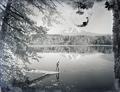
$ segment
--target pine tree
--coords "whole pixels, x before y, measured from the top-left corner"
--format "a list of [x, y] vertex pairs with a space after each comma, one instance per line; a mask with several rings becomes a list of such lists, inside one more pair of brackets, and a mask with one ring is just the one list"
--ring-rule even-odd
[[[46, 34], [46, 30], [44, 27], [40, 26], [41, 27], [36, 26], [36, 23], [29, 18], [28, 15], [32, 14], [33, 16], [33, 11], [28, 6], [30, 5], [37, 8], [43, 13], [45, 9], [49, 8], [50, 9], [54, 9], [54, 5], [52, 1], [53, 0], [0, 0], [0, 8], [1, 12], [0, 20], [1, 26], [0, 35], [0, 65], [1, 69], [0, 70], [0, 76], [1, 80], [5, 81], [9, 80], [14, 77], [15, 78], [23, 78], [21, 69], [17, 66], [18, 60], [20, 60], [22, 60], [24, 64], [27, 62], [29, 62], [29, 58], [36, 60], [38, 60], [40, 57], [35, 54], [35, 52], [29, 50], [28, 47], [30, 41], [33, 37], [33, 33], [38, 35], [38, 33], [40, 37], [42, 37]], [[18, 59], [18, 56], [20, 58]]]

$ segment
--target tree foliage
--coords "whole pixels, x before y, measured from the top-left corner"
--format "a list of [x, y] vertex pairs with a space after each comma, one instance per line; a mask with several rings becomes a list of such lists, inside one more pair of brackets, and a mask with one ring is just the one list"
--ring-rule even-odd
[[[15, 76], [20, 75], [21, 77], [22, 71], [21, 73], [20, 69], [17, 64], [20, 58], [20, 60], [22, 60], [24, 64], [27, 62], [29, 62], [29, 58], [36, 60], [38, 60], [40, 57], [34, 52], [29, 50], [28, 48], [30, 40], [32, 39], [36, 36], [32, 36], [36, 34], [39, 35], [41, 37], [43, 37], [46, 33], [46, 31], [47, 29], [41, 26], [40, 27], [36, 26], [36, 23], [32, 20], [30, 19], [28, 15], [34, 15], [32, 9], [27, 6], [31, 5], [33, 7], [37, 7], [40, 11], [44, 13], [44, 10], [48, 8], [50, 9], [54, 9], [54, 3], [51, 1], [53, 0], [0, 0], [0, 25], [1, 23], [0, 28], [1, 28], [0, 33], [0, 47], [1, 45], [0, 52], [1, 50], [0, 57], [1, 61], [0, 65], [2, 69], [1, 69], [0, 73], [1, 77], [1, 79], [3, 78], [5, 80]], [[19, 58], [18, 60], [17, 58], [20, 57]], [[11, 75], [11, 76], [9, 75], [10, 73]], [[6, 75], [6, 79], [5, 77]]]

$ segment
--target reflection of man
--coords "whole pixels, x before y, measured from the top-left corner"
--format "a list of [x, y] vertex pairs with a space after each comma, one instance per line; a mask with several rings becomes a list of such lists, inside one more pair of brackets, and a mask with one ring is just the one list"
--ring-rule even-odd
[[29, 84], [30, 83], [29, 78], [28, 76], [25, 81], [26, 84]]
[[[56, 71], [60, 72], [59, 71], [59, 60], [56, 65]], [[59, 80], [59, 74], [60, 73], [56, 74], [56, 78], [58, 82]]]

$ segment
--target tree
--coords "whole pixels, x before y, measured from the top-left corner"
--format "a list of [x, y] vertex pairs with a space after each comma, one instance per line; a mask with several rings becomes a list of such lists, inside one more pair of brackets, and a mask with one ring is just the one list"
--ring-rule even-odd
[[113, 28], [113, 49], [114, 53], [115, 65], [115, 77], [120, 79], [120, 0], [114, 0], [113, 5], [113, 9], [112, 7], [113, 13], [113, 21], [114, 19]]
[[[1, 81], [7, 81], [11, 79], [12, 78], [22, 78], [24, 79], [23, 73], [17, 64], [18, 64], [18, 60], [21, 60], [22, 60], [24, 64], [27, 62], [29, 62], [29, 58], [31, 58], [35, 60], [38, 60], [39, 56], [36, 56], [35, 52], [29, 50], [28, 47], [30, 40], [31, 39], [35, 36], [32, 35], [39, 34], [40, 37], [44, 36], [46, 33], [46, 29], [41, 26], [40, 27], [36, 26], [36, 23], [29, 18], [28, 15], [32, 14], [33, 16], [33, 10], [26, 6], [29, 5], [30, 5], [33, 7], [37, 7], [43, 14], [44, 12], [44, 10], [48, 8], [50, 9], [54, 9], [54, 6], [52, 0], [0, 0], [0, 12], [1, 10], [0, 21], [1, 25], [0, 26], [1, 30], [0, 31], [0, 67], [1, 67], [0, 71], [0, 75]], [[18, 58], [19, 56], [19, 59]]]

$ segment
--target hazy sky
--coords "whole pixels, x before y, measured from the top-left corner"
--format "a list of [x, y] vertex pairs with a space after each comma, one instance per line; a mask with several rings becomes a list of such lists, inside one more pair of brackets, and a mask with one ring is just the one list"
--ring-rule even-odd
[[[112, 34], [112, 11], [108, 11], [108, 10], [104, 8], [104, 2], [100, 2], [102, 3], [95, 3], [93, 8], [85, 11], [86, 12], [82, 15], [80, 15], [76, 14], [77, 8], [76, 10], [74, 9], [69, 5], [64, 3], [63, 5], [58, 4], [57, 6], [57, 10], [58, 10], [61, 16], [60, 17], [56, 16], [56, 18], [59, 22], [58, 23], [54, 23], [50, 26], [48, 26], [49, 30], [48, 33], [51, 34], [80, 34], [80, 33], [85, 31], [88, 32], [103, 34]], [[38, 16], [32, 18], [37, 21], [38, 25], [41, 25], [46, 26], [45, 22], [44, 24], [42, 20], [43, 15], [39, 13], [38, 14]], [[82, 22], [86, 21], [86, 17], [89, 17], [90, 22], [89, 23], [86, 27], [82, 28], [80, 27], [75, 26], [83, 23]], [[37, 12], [39, 11], [35, 11]]]

